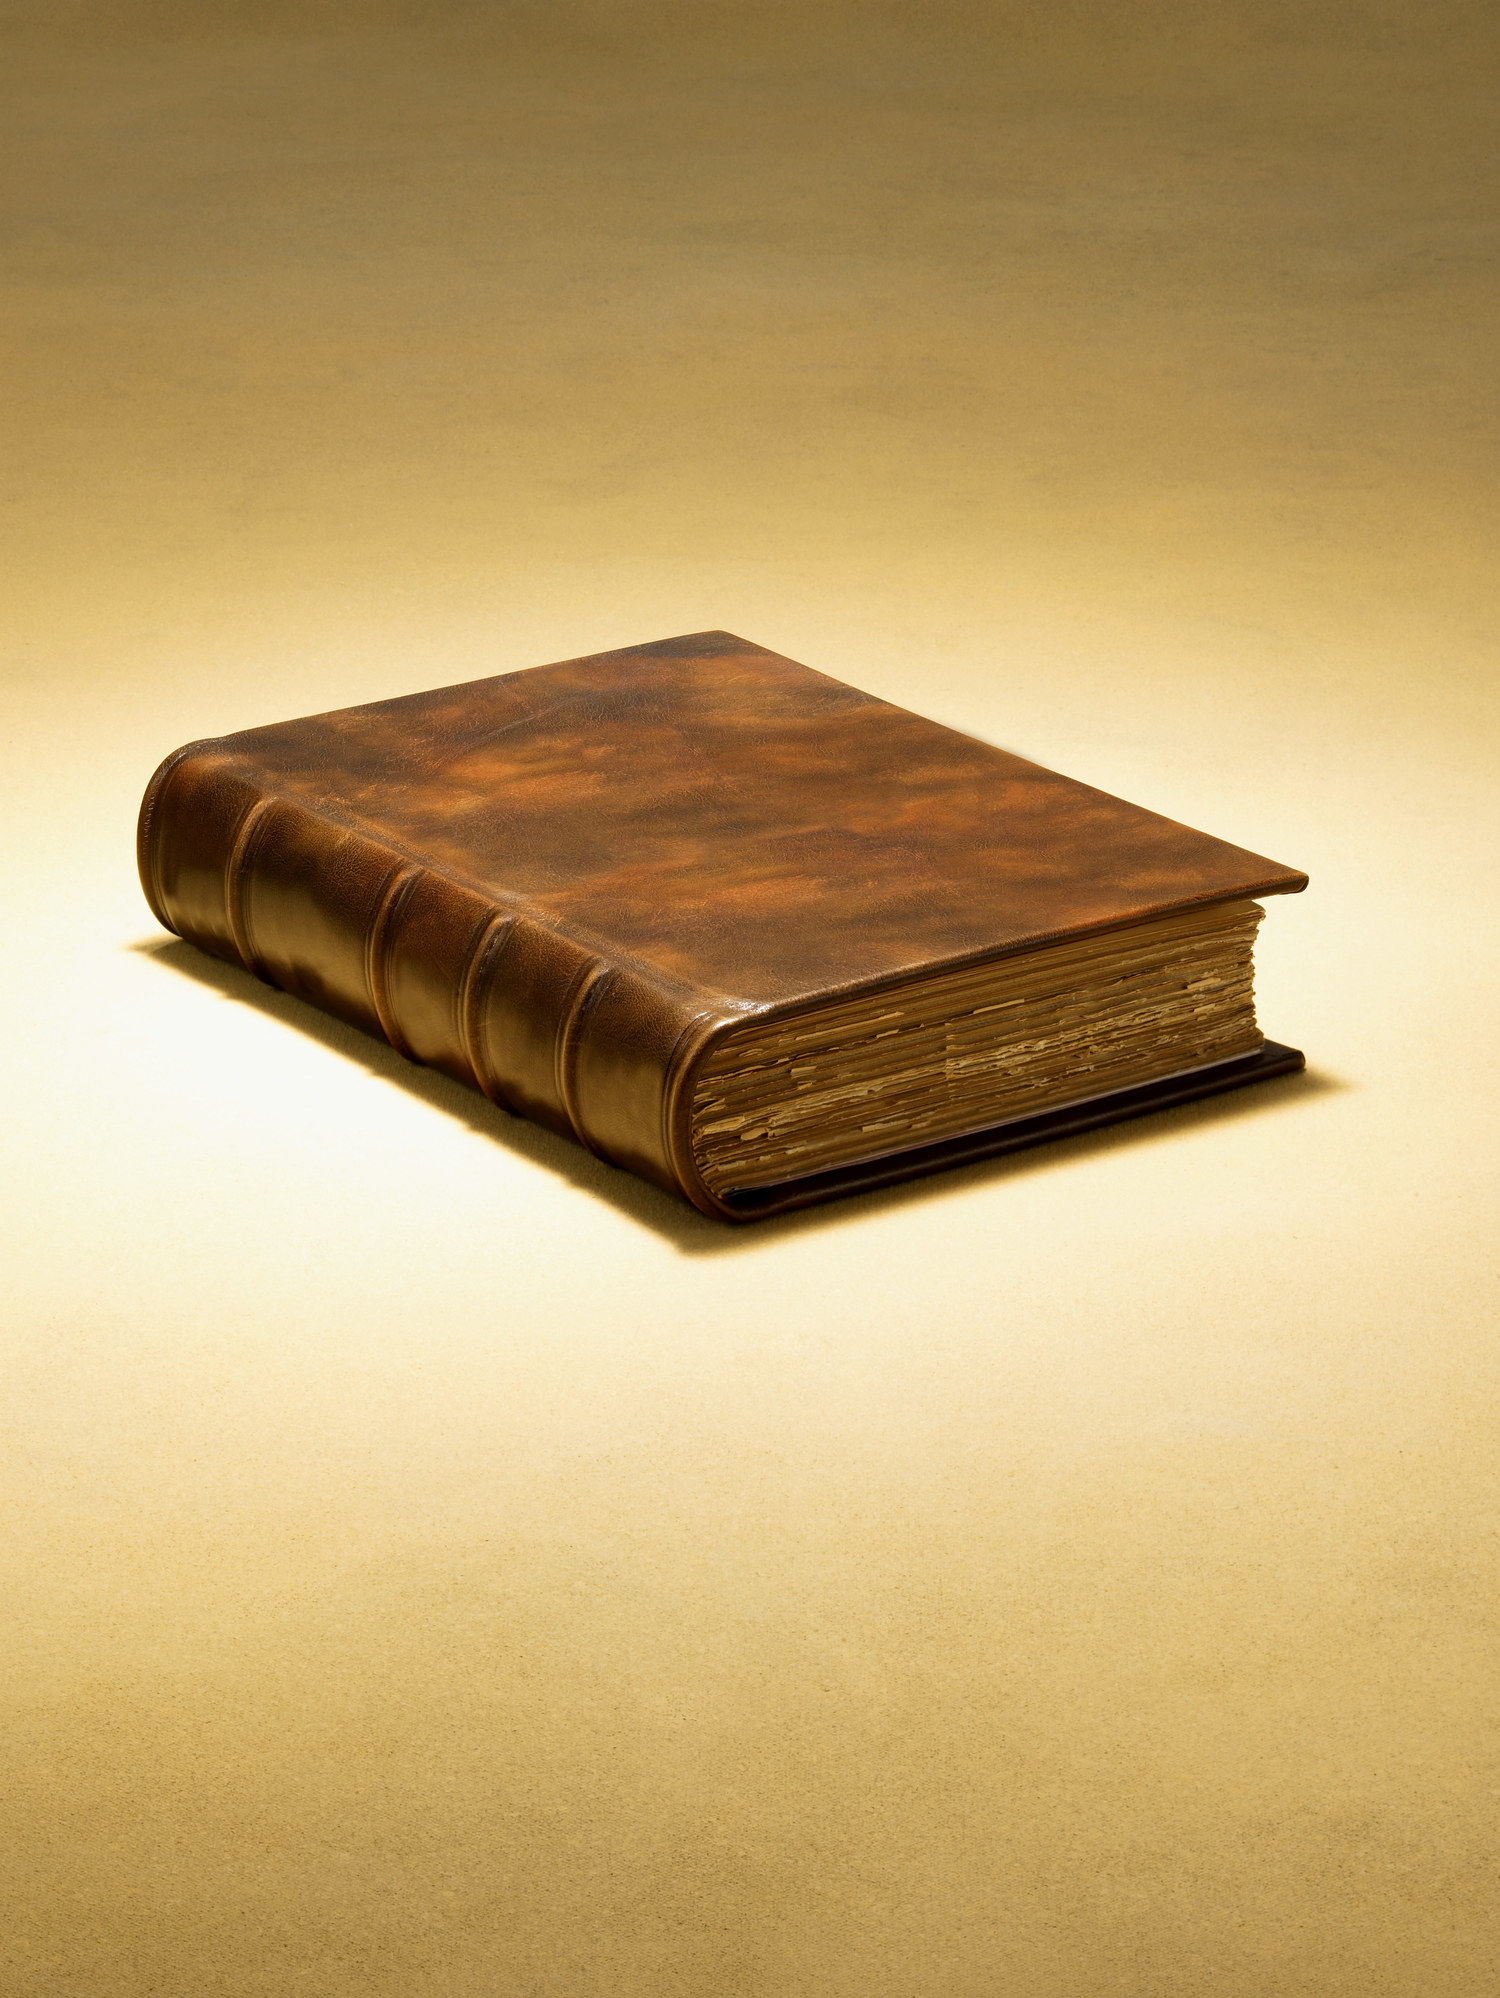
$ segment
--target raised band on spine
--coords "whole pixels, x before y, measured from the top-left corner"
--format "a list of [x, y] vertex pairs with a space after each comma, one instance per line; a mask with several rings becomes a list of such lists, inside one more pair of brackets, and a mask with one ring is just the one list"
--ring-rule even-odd
[[510, 1105], [486, 1058], [484, 1038], [484, 1008], [490, 977], [516, 926], [515, 912], [502, 912], [491, 917], [479, 930], [458, 991], [457, 1018], [459, 1042], [477, 1088], [495, 1105], [509, 1110]]
[[253, 877], [251, 870], [253, 858], [266, 829], [275, 800], [263, 798], [252, 805], [240, 822], [225, 868], [225, 901], [228, 920], [235, 947], [246, 970], [266, 982], [255, 951], [249, 906], [249, 892]]
[[366, 978], [371, 1002], [382, 1031], [394, 1049], [408, 1059], [413, 1059], [411, 1048], [399, 1026], [389, 998], [389, 957], [397, 918], [420, 878], [421, 869], [399, 865], [388, 878], [368, 938], [366, 950]]
[[555, 1044], [555, 1070], [557, 1095], [577, 1140], [597, 1156], [607, 1156], [588, 1134], [581, 1115], [576, 1092], [576, 1057], [583, 1024], [589, 1011], [616, 975], [614, 968], [595, 958], [583, 967], [576, 976], [565, 1001]]

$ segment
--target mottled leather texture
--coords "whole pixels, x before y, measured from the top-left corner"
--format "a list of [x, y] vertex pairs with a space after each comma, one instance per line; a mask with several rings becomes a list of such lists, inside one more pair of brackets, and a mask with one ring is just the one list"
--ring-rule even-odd
[[939, 725], [724, 632], [672, 639], [243, 732], [179, 749], [153, 776], [140, 812], [140, 869], [148, 901], [165, 927], [354, 1023], [725, 1218], [746, 1218], [702, 1187], [686, 1140], [693, 1067], [717, 1034], [746, 1019], [1200, 903], [1301, 890], [1307, 876]]

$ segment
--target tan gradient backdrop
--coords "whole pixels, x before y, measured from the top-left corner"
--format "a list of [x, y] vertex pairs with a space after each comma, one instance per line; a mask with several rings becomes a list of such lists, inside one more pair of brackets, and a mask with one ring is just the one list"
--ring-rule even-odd
[[[4, 1705], [7, 1998], [1198, 1998], [1480, 1998], [1496, 1989], [1496, 676], [1497, 86], [1492, 8], [1392, 7], [108, 7], [6, 6], [4, 785]], [[1311, 872], [1311, 892], [1271, 907], [1261, 955], [1264, 1024], [1310, 1051], [1308, 1079], [735, 1236], [158, 935], [133, 879], [133, 813], [157, 757], [192, 736], [717, 624]]]

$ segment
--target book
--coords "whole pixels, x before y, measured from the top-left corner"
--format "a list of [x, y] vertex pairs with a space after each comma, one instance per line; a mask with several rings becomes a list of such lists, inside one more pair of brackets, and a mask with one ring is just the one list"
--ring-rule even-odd
[[1252, 946], [1264, 896], [1304, 889], [1307, 876], [909, 712], [733, 635], [709, 631], [186, 744], [160, 764], [141, 804], [137, 849], [145, 896], [162, 926], [670, 1190], [718, 1219], [747, 1220], [1259, 1081], [1303, 1066], [1299, 1051], [1264, 1040], [1253, 1009]]

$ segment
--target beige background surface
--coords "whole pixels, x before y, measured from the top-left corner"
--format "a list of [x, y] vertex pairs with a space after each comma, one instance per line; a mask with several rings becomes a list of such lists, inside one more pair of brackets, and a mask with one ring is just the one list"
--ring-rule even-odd
[[[35, 1998], [369, 1994], [879, 1998], [1488, 1993], [1497, 1988], [1496, 1523], [1496, 34], [1490, 7], [273, 7], [6, 6], [4, 333], [4, 1576], [6, 1994]], [[1271, 906], [1260, 956], [1263, 1023], [1310, 1052], [1307, 1079], [734, 1235], [160, 936], [133, 879], [133, 813], [158, 756], [190, 737], [715, 624], [1311, 872], [1308, 895]]]

